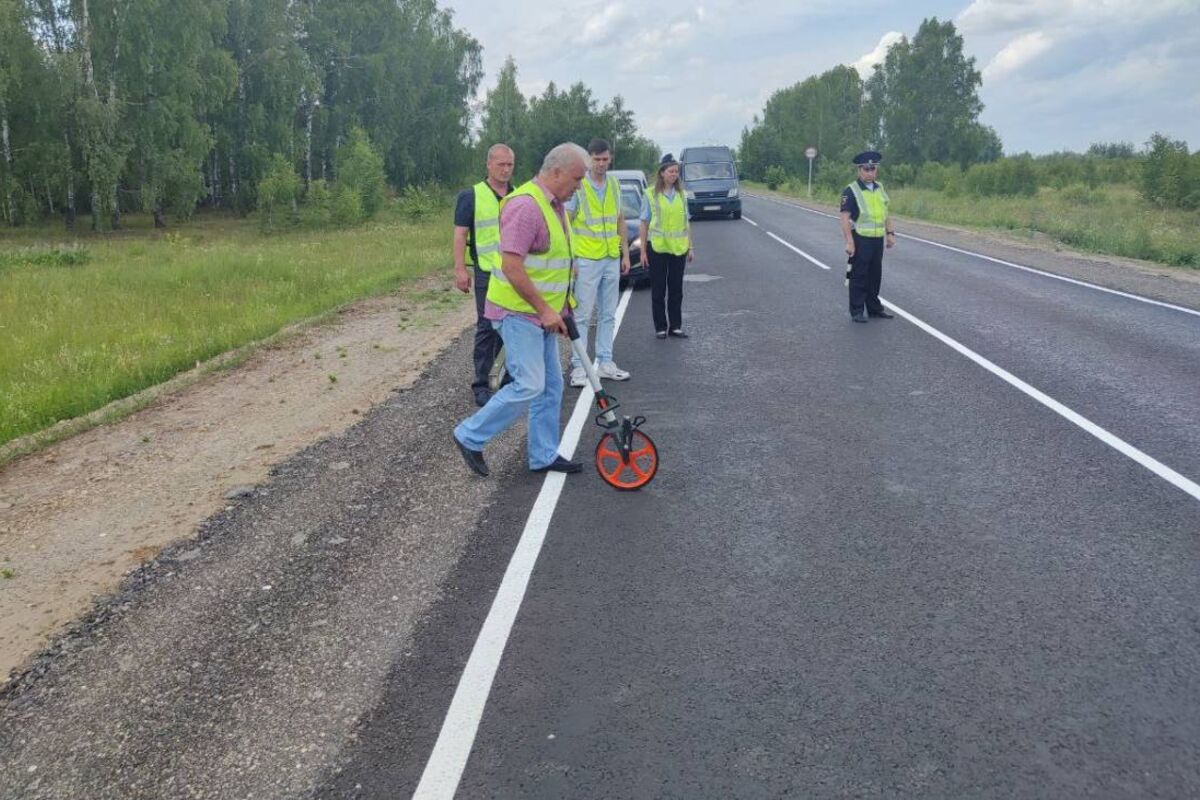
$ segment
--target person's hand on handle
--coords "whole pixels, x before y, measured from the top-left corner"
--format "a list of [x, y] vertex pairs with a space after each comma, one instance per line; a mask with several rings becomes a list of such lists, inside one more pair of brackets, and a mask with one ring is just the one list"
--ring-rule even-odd
[[567, 335], [567, 329], [562, 317], [559, 313], [548, 307], [539, 312], [539, 320], [542, 326], [545, 331], [552, 332], [565, 336]]

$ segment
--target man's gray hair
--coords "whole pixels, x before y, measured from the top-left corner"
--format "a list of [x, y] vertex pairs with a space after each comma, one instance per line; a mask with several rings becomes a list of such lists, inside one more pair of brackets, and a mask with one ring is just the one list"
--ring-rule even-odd
[[507, 144], [501, 143], [496, 143], [489, 147], [486, 157], [489, 162], [493, 160], [498, 155], [503, 152], [515, 155], [514, 151]]
[[564, 169], [579, 161], [586, 166], [590, 163], [590, 157], [585, 148], [577, 144], [568, 142], [557, 145], [546, 154], [541, 169], [542, 175], [554, 169]]

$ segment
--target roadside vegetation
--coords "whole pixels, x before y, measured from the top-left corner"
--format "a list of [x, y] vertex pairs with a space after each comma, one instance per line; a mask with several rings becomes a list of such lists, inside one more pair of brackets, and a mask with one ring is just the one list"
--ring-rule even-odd
[[65, 239], [57, 226], [7, 231], [0, 240], [0, 444], [88, 412], [162, 382], [210, 358], [270, 336], [291, 323], [316, 317], [362, 297], [387, 293], [444, 265], [447, 247], [448, 196], [422, 194], [418, 203], [410, 196], [384, 201], [375, 220], [352, 227], [332, 228], [314, 222], [323, 212], [300, 207], [300, 221], [266, 234], [257, 219], [208, 212], [166, 234], [153, 228], [153, 215], [126, 215], [120, 234], [85, 234]]
[[800, 197], [807, 196], [810, 163], [804, 152], [810, 145], [819, 151], [812, 164], [813, 199], [836, 204], [841, 189], [853, 178], [852, 156], [873, 147], [884, 153], [883, 182], [887, 185], [896, 213], [930, 221], [1041, 234], [1075, 248], [1200, 269], [1200, 152], [1190, 152], [1186, 143], [1155, 132], [1140, 150], [1125, 142], [1093, 144], [1086, 153], [1005, 154], [998, 134], [979, 122], [981, 74], [965, 53], [953, 23], [925, 19], [914, 37], [898, 40], [865, 80], [852, 68], [841, 66], [776, 92], [743, 135], [738, 153], [740, 172], [753, 182]]
[[474, 106], [483, 76], [480, 43], [456, 25], [452, 12], [429, 0], [347, 0], [337, 3], [297, 3], [280, 0], [91, 0], [87, 2], [0, 0], [0, 445], [168, 380], [194, 365], [361, 298], [383, 293], [449, 262], [451, 225], [450, 190], [481, 179], [487, 146], [505, 140], [517, 150], [517, 180], [530, 176], [553, 144], [601, 136], [613, 141], [619, 164], [647, 166], [656, 160], [656, 146], [642, 136], [620, 96], [602, 105], [582, 82], [526, 98], [516, 87], [516, 64], [510, 57], [481, 109]]
[[[918, 168], [910, 165], [885, 166], [881, 179], [888, 187], [893, 210], [901, 216], [980, 229], [997, 229], [1025, 235], [1043, 235], [1074, 249], [1152, 261], [1173, 266], [1200, 268], [1200, 194], [1193, 198], [1181, 193], [1176, 203], [1155, 199], [1177, 187], [1197, 185], [1176, 181], [1173, 176], [1193, 169], [1200, 182], [1200, 157], [1193, 155], [1164, 170], [1157, 169], [1155, 149], [1180, 151], [1179, 144], [1156, 135], [1140, 154], [1130, 145], [1095, 145], [1085, 154], [1064, 153], [1035, 157], [1021, 155], [963, 169], [956, 164], [928, 163]], [[813, 200], [836, 206], [842, 188], [854, 175], [848, 166], [840, 173], [830, 169], [813, 185]], [[801, 198], [807, 197], [807, 180], [775, 170], [765, 182], [749, 184]]]

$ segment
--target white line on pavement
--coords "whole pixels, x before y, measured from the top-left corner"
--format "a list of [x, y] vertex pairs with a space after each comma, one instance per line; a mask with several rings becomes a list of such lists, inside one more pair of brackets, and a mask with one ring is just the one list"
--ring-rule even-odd
[[825, 270], [830, 270], [830, 266], [826, 265], [809, 254], [791, 244], [768, 230], [767, 235], [790, 249], [812, 263]]
[[[1116, 436], [1027, 383], [891, 302], [881, 298], [885, 305], [907, 320], [952, 348], [1106, 444], [1187, 493], [1195, 499], [1200, 501], [1200, 485], [1191, 480]], [[787, 245], [826, 270], [830, 268], [793, 247]], [[783, 243], [788, 244], [772, 234], [767, 234]]]
[[975, 352], [885, 299], [883, 303], [896, 313], [968, 358], [1090, 434], [1190, 495], [1200, 501], [1200, 485], [1189, 479], [1074, 411]]
[[[565, 482], [564, 473], [548, 472], [489, 612], [467, 662], [434, 747], [413, 797], [420, 800], [448, 799], [454, 797], [473, 745], [491, 687]], [[579, 441], [583, 425], [589, 417], [594, 394], [589, 386], [581, 391], [572, 415], [564, 431], [559, 450], [568, 458], [572, 456]], [[619, 330], [632, 293], [632, 289], [625, 289], [616, 314], [615, 331]]]
[[[1096, 284], [1011, 262], [976, 252], [948, 245], [908, 234], [900, 233], [899, 237], [985, 260], [1015, 269], [1144, 303], [1173, 310], [1200, 317], [1200, 311], [1138, 295], [1113, 289]], [[751, 196], [821, 216], [837, 219], [836, 215], [814, 209], [801, 205], [759, 195]]]
[[755, 222], [749, 218], [743, 215], [742, 219], [746, 222], [756, 227], [759, 227], [758, 223]]

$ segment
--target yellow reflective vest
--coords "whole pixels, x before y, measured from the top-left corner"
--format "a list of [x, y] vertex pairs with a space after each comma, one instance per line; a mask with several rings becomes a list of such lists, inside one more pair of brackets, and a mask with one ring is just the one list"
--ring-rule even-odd
[[685, 255], [688, 250], [688, 218], [685, 191], [675, 189], [674, 198], [669, 198], [652, 188], [648, 188], [645, 194], [652, 215], [648, 227], [650, 243], [656, 252], [674, 255]]
[[[528, 196], [533, 198], [541, 211], [549, 233], [550, 246], [546, 252], [538, 254], [528, 253], [524, 259], [524, 266], [531, 281], [545, 302], [556, 311], [561, 311], [568, 302], [574, 308], [575, 302], [571, 296], [572, 264], [571, 240], [541, 187], [531, 180], [506, 196], [500, 204], [501, 208], [515, 197]], [[487, 299], [498, 306], [521, 313], [536, 314], [537, 310], [522, 297], [508, 280], [502, 269], [493, 270], [488, 286]]]
[[875, 238], [884, 237], [886, 230], [885, 225], [888, 213], [889, 198], [882, 184], [877, 182], [874, 190], [864, 192], [858, 181], [854, 181], [849, 186], [858, 207], [859, 213], [858, 219], [854, 223], [854, 228], [859, 235], [863, 237]]
[[595, 260], [618, 257], [620, 253], [620, 232], [618, 226], [620, 211], [620, 184], [613, 176], [607, 176], [604, 198], [600, 198], [590, 179], [585, 177], [576, 195], [577, 203], [574, 216], [573, 235], [573, 249], [575, 257]]
[[490, 185], [484, 180], [474, 186], [474, 218], [473, 239], [478, 267], [483, 271], [489, 273], [501, 265], [499, 225], [500, 203]]

